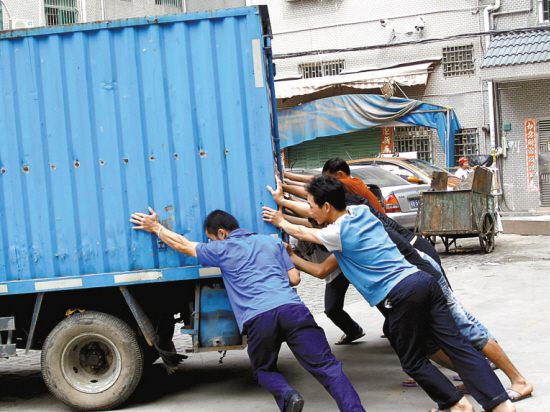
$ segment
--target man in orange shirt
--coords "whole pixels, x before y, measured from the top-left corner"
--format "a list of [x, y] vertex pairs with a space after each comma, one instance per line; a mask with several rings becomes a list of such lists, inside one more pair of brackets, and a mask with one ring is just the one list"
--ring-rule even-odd
[[342, 158], [330, 158], [325, 164], [322, 170], [322, 173], [335, 177], [345, 185], [349, 193], [358, 195], [368, 200], [368, 201], [372, 206], [385, 215], [385, 211], [376, 197], [368, 188], [363, 181], [355, 177], [351, 177], [351, 172], [348, 164]]

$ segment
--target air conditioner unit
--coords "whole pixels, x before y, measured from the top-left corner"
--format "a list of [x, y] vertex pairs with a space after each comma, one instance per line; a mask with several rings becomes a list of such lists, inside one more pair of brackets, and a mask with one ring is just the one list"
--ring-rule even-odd
[[9, 19], [9, 28], [10, 30], [23, 29], [33, 28], [34, 26], [33, 20], [17, 19]]

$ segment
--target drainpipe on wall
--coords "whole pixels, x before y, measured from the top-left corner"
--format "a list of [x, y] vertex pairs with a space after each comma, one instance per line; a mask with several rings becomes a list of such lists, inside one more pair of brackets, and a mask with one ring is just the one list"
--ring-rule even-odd
[[105, 0], [101, 0], [101, 19], [102, 21], [106, 20], [105, 2]]
[[[490, 131], [490, 135], [491, 153], [495, 162], [496, 132], [496, 117], [494, 101], [495, 96], [494, 89], [494, 85], [493, 81], [488, 81], [488, 97], [489, 113]], [[490, 13], [499, 9], [501, 5], [501, 0], [495, 0], [495, 4], [487, 7], [484, 10], [484, 25], [485, 33], [492, 30], [491, 18]], [[486, 43], [486, 50], [488, 49], [491, 39], [490, 35], [487, 35], [485, 39]]]
[[81, 22], [83, 23], [87, 22], [87, 0], [81, 0]]

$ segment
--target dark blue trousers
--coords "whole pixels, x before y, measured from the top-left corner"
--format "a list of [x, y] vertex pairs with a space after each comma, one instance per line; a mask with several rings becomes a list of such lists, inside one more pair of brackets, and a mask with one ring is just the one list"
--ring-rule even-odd
[[487, 412], [508, 399], [508, 395], [485, 359], [460, 332], [449, 310], [441, 288], [433, 277], [426, 273], [420, 271], [405, 278], [392, 289], [384, 301], [377, 306], [386, 318], [384, 330], [390, 342], [400, 359], [403, 370], [418, 383], [437, 404], [440, 409], [448, 408], [460, 400], [463, 395], [455, 387], [427, 358], [428, 354], [426, 340], [430, 337], [449, 356], [470, 393], [483, 407]]
[[350, 316], [343, 308], [344, 306], [345, 296], [350, 284], [349, 281], [342, 273], [329, 283], [326, 284], [325, 297], [325, 313], [329, 319], [347, 335], [350, 336], [356, 336], [361, 332], [361, 328]]
[[276, 365], [282, 342], [286, 342], [300, 364], [322, 384], [335, 400], [340, 410], [348, 412], [364, 411], [357, 393], [348, 379], [343, 372], [341, 363], [337, 361], [331, 351], [324, 332], [315, 322], [308, 308], [301, 304], [287, 304], [261, 314], [245, 322], [244, 331], [248, 337], [248, 351], [254, 375], [261, 385], [273, 395], [281, 411], [284, 407], [284, 396], [292, 388], [278, 370]]

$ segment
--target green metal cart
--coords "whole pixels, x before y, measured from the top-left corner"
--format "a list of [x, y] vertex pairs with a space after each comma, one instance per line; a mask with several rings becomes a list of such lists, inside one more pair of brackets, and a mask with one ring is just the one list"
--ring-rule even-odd
[[450, 246], [454, 243], [456, 248], [456, 240], [460, 238], [479, 237], [481, 249], [486, 253], [490, 253], [494, 249], [496, 224], [494, 195], [472, 190], [456, 190], [454, 191], [428, 191], [421, 194], [420, 204], [416, 224], [416, 232], [433, 242], [437, 236], [441, 238], [448, 253]]

